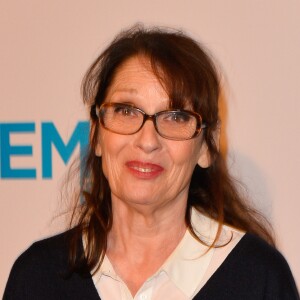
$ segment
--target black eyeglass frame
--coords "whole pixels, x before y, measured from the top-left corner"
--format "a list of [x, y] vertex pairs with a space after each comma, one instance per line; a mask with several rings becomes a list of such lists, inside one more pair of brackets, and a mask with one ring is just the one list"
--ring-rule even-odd
[[[131, 104], [123, 103], [109, 102], [105, 102], [99, 107], [96, 106], [96, 114], [102, 126], [109, 131], [119, 134], [124, 135], [131, 135], [136, 133], [141, 130], [147, 120], [151, 120], [153, 122], [156, 132], [162, 137], [171, 140], [175, 140], [182, 141], [192, 139], [196, 137], [201, 133], [202, 129], [208, 128], [206, 122], [202, 122], [202, 118], [201, 115], [195, 112], [187, 110], [176, 109], [170, 110], [164, 110], [156, 113], [152, 115], [149, 115], [139, 108]], [[103, 108], [108, 107], [112, 107], [114, 106], [122, 106], [131, 108], [136, 110], [143, 115], [143, 121], [140, 127], [135, 131], [131, 133], [120, 133], [110, 129], [105, 125], [102, 111]], [[189, 114], [194, 116], [197, 122], [195, 132], [191, 137], [183, 139], [174, 138], [166, 136], [159, 132], [156, 121], [157, 117], [162, 114], [169, 113], [176, 113], [181, 112]]]

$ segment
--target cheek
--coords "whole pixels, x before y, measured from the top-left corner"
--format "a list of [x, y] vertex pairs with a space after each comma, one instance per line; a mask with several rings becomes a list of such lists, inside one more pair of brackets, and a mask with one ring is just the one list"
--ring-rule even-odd
[[105, 131], [103, 131], [99, 142], [101, 147], [102, 157], [102, 169], [105, 176], [111, 185], [112, 184], [121, 178], [121, 170], [122, 166], [120, 160], [122, 150], [126, 144], [126, 142], [121, 140], [122, 138], [112, 133]]
[[113, 190], [115, 186], [117, 186], [122, 178], [121, 173], [121, 165], [118, 163], [117, 158], [114, 154], [114, 153], [103, 151], [102, 160], [102, 168], [104, 175], [108, 181], [111, 189]]
[[175, 147], [170, 147], [170, 154], [173, 159], [174, 165], [180, 166], [184, 168], [194, 168], [200, 156], [200, 152], [201, 146], [200, 141], [196, 140], [190, 140], [182, 143], [175, 144]]
[[172, 147], [168, 147], [169, 149], [170, 164], [170, 168], [166, 178], [166, 181], [164, 185], [167, 189], [173, 196], [179, 194], [181, 191], [186, 190], [189, 184], [195, 167], [198, 161], [199, 154], [200, 150], [200, 144], [193, 141], [186, 141], [182, 143], [172, 144]]

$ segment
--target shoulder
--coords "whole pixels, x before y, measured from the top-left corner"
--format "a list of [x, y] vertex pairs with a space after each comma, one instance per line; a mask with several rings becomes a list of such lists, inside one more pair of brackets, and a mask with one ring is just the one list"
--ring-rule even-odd
[[221, 295], [228, 299], [280, 299], [293, 300], [299, 299], [299, 295], [294, 280], [287, 262], [281, 253], [276, 249], [264, 241], [260, 238], [250, 234], [246, 233], [243, 237], [203, 288], [202, 296], [215, 296], [215, 298], [208, 298], [204, 297], [203, 299], [225, 299], [223, 298], [217, 298]]
[[85, 292], [88, 300], [88, 292], [92, 289], [91, 278], [82, 278], [77, 274], [67, 277], [69, 248], [69, 242], [72, 235], [72, 229], [60, 234], [34, 243], [23, 253], [17, 259], [14, 264], [10, 273], [4, 295], [4, 299], [56, 299], [64, 295], [68, 298], [79, 295]]
[[56, 235], [52, 237], [41, 240], [34, 243], [24, 252], [19, 256], [13, 266], [12, 271], [33, 271], [31, 272], [45, 271], [58, 265], [65, 266], [67, 261], [68, 254], [69, 240], [71, 235], [71, 231], [66, 231], [66, 232]]
[[237, 245], [233, 252], [233, 255], [241, 264], [242, 262], [238, 260], [242, 257], [245, 264], [249, 259], [254, 267], [255, 264], [268, 269], [271, 268], [282, 267], [286, 267], [287, 265], [286, 261], [282, 254], [275, 248], [260, 238], [251, 234], [246, 233]]
[[240, 241], [232, 252], [231, 259], [237, 263], [247, 267], [247, 269], [253, 268], [253, 271], [258, 271], [266, 273], [277, 274], [281, 274], [290, 273], [290, 269], [286, 260], [282, 254], [275, 248], [260, 238], [251, 234], [246, 233]]
[[[236, 247], [235, 251], [233, 251], [231, 259], [239, 266], [243, 269], [246, 270], [248, 274], [252, 274], [254, 277], [253, 282], [256, 279], [266, 283], [265, 289], [269, 289], [269, 292], [277, 290], [277, 291], [281, 290], [281, 292], [294, 290], [296, 293], [296, 286], [289, 266], [283, 255], [275, 248], [260, 238], [250, 234], [246, 234], [244, 236]], [[282, 299], [286, 299], [283, 296]]]

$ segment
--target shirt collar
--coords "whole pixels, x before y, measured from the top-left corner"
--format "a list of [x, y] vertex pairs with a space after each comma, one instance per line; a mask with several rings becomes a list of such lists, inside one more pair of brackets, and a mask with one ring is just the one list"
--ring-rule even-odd
[[166, 272], [169, 277], [180, 290], [190, 298], [199, 284], [199, 283], [203, 277], [210, 263], [214, 252], [214, 248], [209, 249], [209, 245], [214, 241], [218, 228], [218, 223], [215, 221], [205, 216], [194, 209], [192, 209], [191, 221], [193, 229], [197, 235], [204, 243], [201, 243], [193, 237], [188, 229], [182, 240], [170, 257], [169, 257], [160, 270]]
[[116, 280], [120, 280], [120, 279], [114, 269], [110, 261], [106, 255], [105, 256], [98, 272], [99, 272], [100, 275], [105, 275], [110, 277]]

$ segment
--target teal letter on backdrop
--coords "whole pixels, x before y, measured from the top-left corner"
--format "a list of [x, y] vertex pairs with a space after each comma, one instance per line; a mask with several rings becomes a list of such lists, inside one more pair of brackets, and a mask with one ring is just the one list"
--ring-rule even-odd
[[28, 145], [10, 145], [10, 133], [35, 133], [35, 123], [2, 123], [0, 126], [1, 163], [1, 178], [6, 179], [36, 179], [36, 169], [32, 168], [27, 169], [23, 168], [11, 168], [10, 160], [11, 156], [32, 156], [32, 146]]
[[66, 165], [68, 162], [78, 143], [79, 143], [80, 147], [80, 156], [83, 157], [85, 151], [88, 144], [89, 122], [85, 121], [80, 121], [76, 126], [68, 143], [65, 145], [61, 137], [56, 128], [52, 122], [48, 122], [42, 123], [42, 177], [45, 179], [52, 178], [52, 146], [53, 144]]

